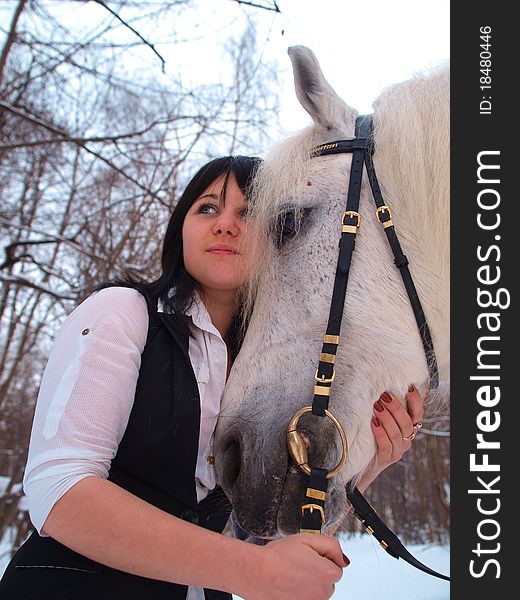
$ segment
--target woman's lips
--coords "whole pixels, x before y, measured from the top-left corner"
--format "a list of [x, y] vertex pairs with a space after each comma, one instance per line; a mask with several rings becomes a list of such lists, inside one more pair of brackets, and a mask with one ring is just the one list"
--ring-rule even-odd
[[222, 245], [217, 245], [209, 248], [208, 251], [209, 253], [219, 255], [239, 255], [238, 251], [234, 248], [230, 246]]

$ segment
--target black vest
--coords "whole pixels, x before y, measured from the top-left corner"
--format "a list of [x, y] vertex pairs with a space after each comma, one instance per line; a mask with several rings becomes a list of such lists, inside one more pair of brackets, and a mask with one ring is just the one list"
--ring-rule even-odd
[[[223, 492], [218, 488], [199, 504], [196, 499], [195, 478], [200, 418], [200, 401], [197, 384], [188, 353], [188, 330], [182, 317], [156, 312], [156, 303], [148, 302], [149, 321], [148, 337], [143, 351], [134, 402], [126, 429], [110, 468], [109, 480], [160, 509], [211, 530], [221, 533], [232, 509]], [[34, 531], [12, 559], [0, 583], [1, 598], [7, 600], [21, 598], [44, 600], [56, 597], [76, 585], [77, 595], [66, 595], [69, 600], [116, 600], [122, 599], [185, 600], [188, 587], [141, 577], [110, 568], [78, 554], [49, 537], [41, 537]], [[231, 594], [205, 589], [206, 600], [231, 600]]]

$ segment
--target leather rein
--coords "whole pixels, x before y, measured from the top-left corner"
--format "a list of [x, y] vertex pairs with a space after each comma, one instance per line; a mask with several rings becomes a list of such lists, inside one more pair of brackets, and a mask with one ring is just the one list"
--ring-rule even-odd
[[[374, 149], [372, 115], [364, 115], [356, 118], [355, 139], [334, 141], [313, 148], [311, 158], [342, 153], [352, 153], [352, 159], [346, 208], [341, 217], [341, 232], [337, 265], [328, 321], [316, 373], [312, 405], [301, 409], [291, 418], [287, 431], [288, 448], [293, 460], [309, 478], [305, 503], [301, 508], [301, 523], [300, 532], [319, 533], [324, 522], [328, 480], [339, 472], [347, 458], [348, 450], [346, 435], [340, 423], [328, 409], [331, 386], [335, 377], [334, 365], [340, 338], [340, 331], [351, 262], [360, 221], [359, 207], [363, 169], [365, 165], [376, 208], [376, 217], [383, 227], [394, 256], [394, 262], [401, 274], [415, 317], [423, 345], [429, 371], [430, 389], [436, 389], [439, 384], [438, 367], [431, 336], [419, 298], [408, 267], [408, 260], [402, 250], [396, 234], [391, 211], [384, 201], [377, 178], [372, 159]], [[306, 413], [331, 420], [340, 436], [342, 444], [342, 455], [337, 465], [331, 470], [309, 466], [306, 443], [297, 428], [300, 417]], [[413, 566], [429, 574], [446, 580], [450, 578], [431, 569], [419, 561], [407, 551], [396, 535], [387, 527], [357, 488], [350, 481], [346, 487], [347, 498], [356, 517], [363, 523], [365, 530], [376, 538], [385, 551], [397, 559], [401, 558]]]

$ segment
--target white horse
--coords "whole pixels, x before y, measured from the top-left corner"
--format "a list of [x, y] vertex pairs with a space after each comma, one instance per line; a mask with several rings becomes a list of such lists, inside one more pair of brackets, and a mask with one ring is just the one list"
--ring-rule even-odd
[[[351, 159], [350, 153], [310, 158], [313, 146], [341, 139], [353, 138], [357, 112], [344, 104], [325, 79], [314, 54], [306, 47], [290, 47], [297, 97], [315, 124], [273, 148], [259, 172], [251, 203], [257, 224], [264, 229], [266, 244], [257, 248], [257, 274], [249, 292], [254, 304], [244, 344], [231, 371], [216, 432], [216, 466], [220, 482], [232, 502], [238, 524], [252, 536], [268, 538], [297, 532], [307, 479], [291, 462], [286, 447], [286, 427], [293, 413], [312, 402], [315, 373], [328, 316], [337, 259], [341, 215], [345, 208]], [[432, 335], [443, 391], [447, 393], [449, 378], [449, 68], [443, 67], [384, 90], [374, 105], [374, 164], [385, 200], [392, 210], [394, 224], [410, 268]], [[365, 172], [360, 203], [361, 224], [352, 261], [330, 403], [330, 408], [345, 428], [349, 446], [348, 460], [338, 475], [329, 481], [325, 528], [339, 523], [346, 515], [345, 483], [362, 475], [375, 454], [375, 442], [370, 427], [374, 402], [385, 389], [403, 399], [408, 383], [416, 383], [423, 394], [427, 391], [428, 371], [422, 343], [406, 291], [383, 230], [374, 215], [374, 204]], [[309, 447], [309, 465], [332, 469], [341, 453], [340, 439], [330, 421], [305, 414], [299, 426]]]

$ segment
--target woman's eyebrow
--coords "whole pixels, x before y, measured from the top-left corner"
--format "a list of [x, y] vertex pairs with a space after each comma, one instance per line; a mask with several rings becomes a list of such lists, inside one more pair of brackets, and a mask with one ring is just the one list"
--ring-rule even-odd
[[217, 200], [220, 198], [220, 195], [214, 194], [215, 193], [211, 193], [207, 194], [204, 194], [197, 198], [197, 201], [206, 198]]

